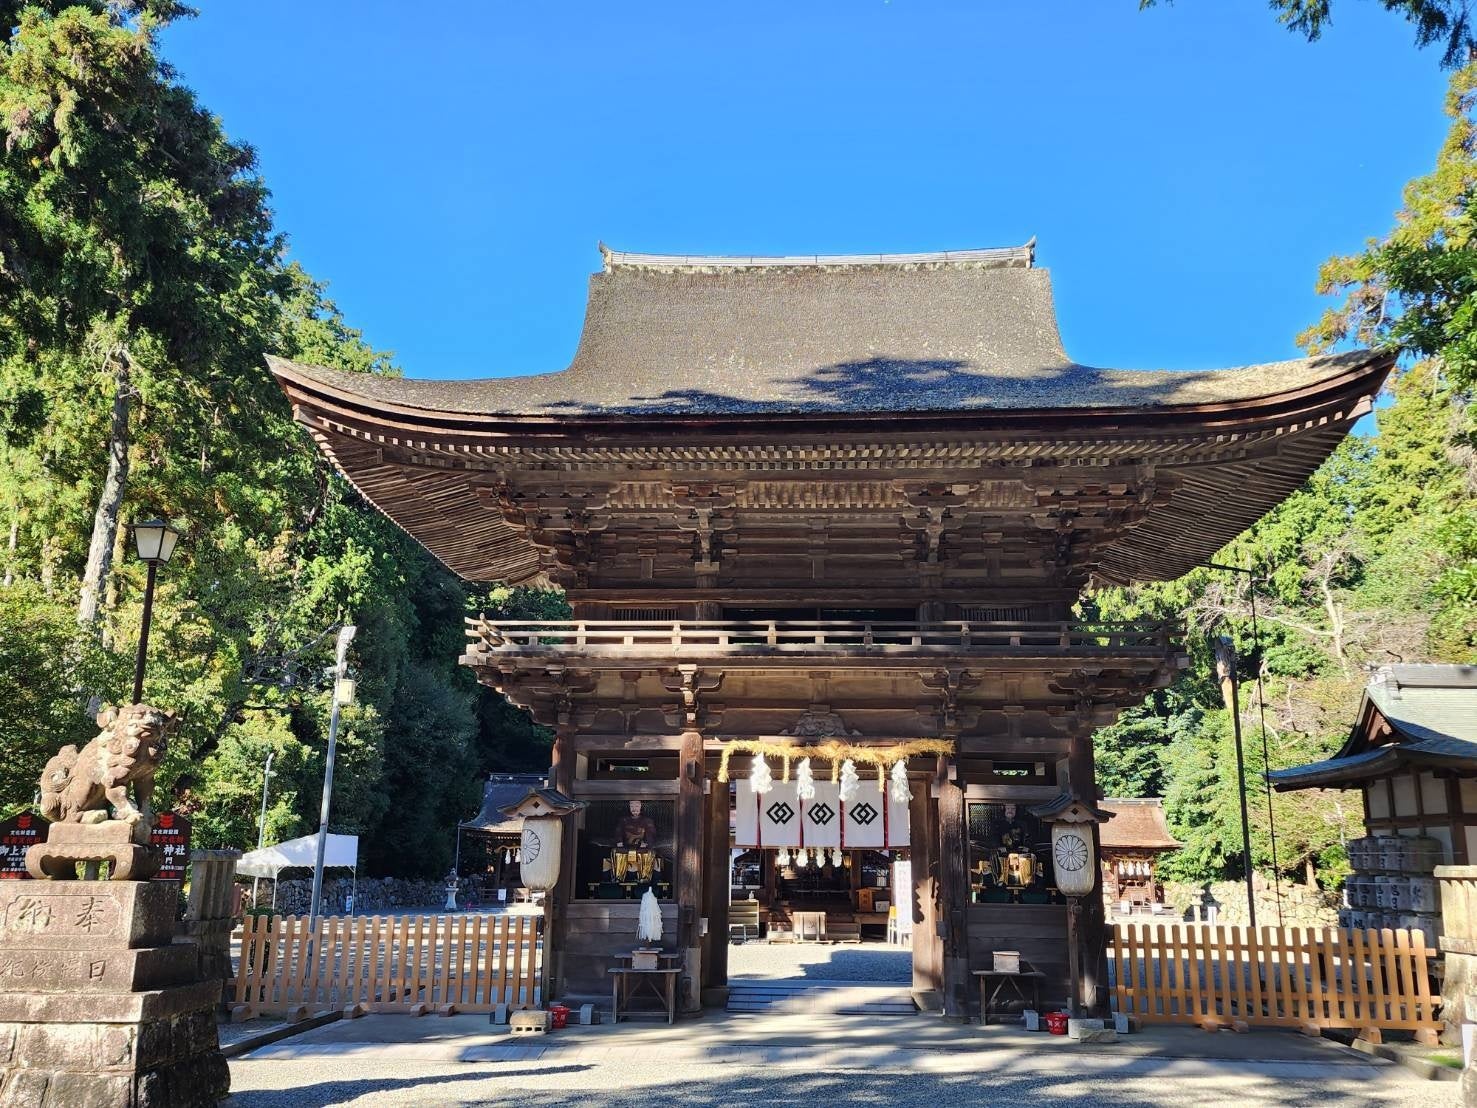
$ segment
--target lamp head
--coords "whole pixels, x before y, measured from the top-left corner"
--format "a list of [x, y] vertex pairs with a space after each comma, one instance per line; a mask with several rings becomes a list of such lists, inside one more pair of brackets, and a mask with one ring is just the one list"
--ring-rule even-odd
[[138, 557], [145, 562], [166, 563], [170, 560], [180, 534], [161, 519], [154, 519], [133, 525], [134, 540]]

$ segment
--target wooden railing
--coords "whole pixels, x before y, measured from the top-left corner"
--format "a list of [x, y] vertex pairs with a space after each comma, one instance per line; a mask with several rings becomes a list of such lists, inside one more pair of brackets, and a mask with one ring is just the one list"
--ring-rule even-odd
[[540, 1006], [541, 943], [539, 933], [541, 917], [522, 915], [468, 916], [326, 917], [311, 931], [307, 917], [247, 916], [242, 927], [233, 1012], [239, 1019], [261, 1014], [284, 1014], [296, 1018], [322, 1011], [360, 1008], [370, 1012], [492, 1012], [499, 1003], [514, 1009]]
[[1125, 652], [1165, 655], [1182, 633], [1182, 626], [1169, 622], [1112, 622], [1090, 623], [1054, 622], [1014, 623], [947, 621], [929, 623], [838, 621], [607, 621], [595, 620], [495, 622], [482, 618], [465, 621], [474, 652], [513, 652], [576, 651], [583, 653], [630, 653], [634, 651], [706, 653], [925, 652], [944, 653], [1036, 650], [1056, 653]]
[[1119, 923], [1111, 927], [1109, 955], [1115, 1009], [1145, 1022], [1290, 1027], [1313, 1031], [1350, 1027], [1377, 1039], [1380, 1029], [1414, 1030], [1423, 1041], [1432, 1041], [1440, 1025], [1430, 984], [1431, 960], [1436, 954], [1419, 931], [1284, 927], [1266, 926], [1258, 928], [1210, 925]]

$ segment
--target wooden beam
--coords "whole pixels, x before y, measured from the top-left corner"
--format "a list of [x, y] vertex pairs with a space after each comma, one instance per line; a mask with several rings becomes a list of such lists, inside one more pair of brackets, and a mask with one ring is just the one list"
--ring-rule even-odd
[[592, 798], [615, 797], [626, 799], [638, 799], [675, 796], [680, 794], [679, 782], [675, 780], [586, 780], [573, 782], [571, 795], [575, 798]]

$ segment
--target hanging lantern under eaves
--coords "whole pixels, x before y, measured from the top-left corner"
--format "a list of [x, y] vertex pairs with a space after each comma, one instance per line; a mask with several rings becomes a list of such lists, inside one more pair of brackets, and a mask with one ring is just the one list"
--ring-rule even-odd
[[1056, 887], [1066, 897], [1083, 897], [1092, 894], [1098, 878], [1098, 866], [1093, 825], [1111, 817], [1111, 813], [1104, 812], [1072, 795], [1065, 793], [1054, 802], [1031, 809], [1032, 813], [1051, 826], [1053, 863]]
[[500, 810], [505, 816], [522, 819], [522, 831], [519, 850], [520, 874], [521, 883], [531, 889], [545, 892], [552, 889], [558, 884], [563, 846], [564, 818], [585, 806], [569, 798], [555, 789], [531, 789], [521, 801]]

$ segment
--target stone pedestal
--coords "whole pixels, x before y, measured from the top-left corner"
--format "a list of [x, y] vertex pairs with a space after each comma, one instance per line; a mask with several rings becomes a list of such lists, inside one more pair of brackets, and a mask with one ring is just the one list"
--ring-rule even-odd
[[1441, 930], [1440, 948], [1443, 954], [1444, 970], [1441, 980], [1443, 1041], [1453, 1045], [1461, 1042], [1461, 1023], [1474, 1017], [1473, 1009], [1477, 1007], [1477, 866], [1437, 866], [1433, 872], [1439, 886], [1441, 905]]
[[199, 981], [194, 943], [172, 941], [178, 890], [174, 882], [104, 881], [6, 882], [0, 893], [0, 1108], [191, 1108], [215, 1104], [229, 1089], [229, 1074], [219, 1048], [214, 1007], [220, 996], [220, 981]]
[[84, 823], [58, 822], [49, 826], [46, 840], [27, 849], [26, 866], [32, 877], [39, 879], [70, 880], [75, 878], [77, 865], [89, 865], [86, 876], [97, 877], [99, 864], [108, 864], [108, 876], [115, 881], [148, 879], [158, 870], [158, 861], [148, 849], [148, 825], [142, 822], [130, 823], [118, 819]]
[[236, 866], [241, 854], [234, 850], [195, 850], [190, 857], [191, 884], [184, 919], [176, 926], [176, 936], [195, 944], [198, 959], [199, 979], [220, 981], [223, 986], [234, 977], [230, 952], [230, 940], [237, 922], [233, 912], [233, 895]]

